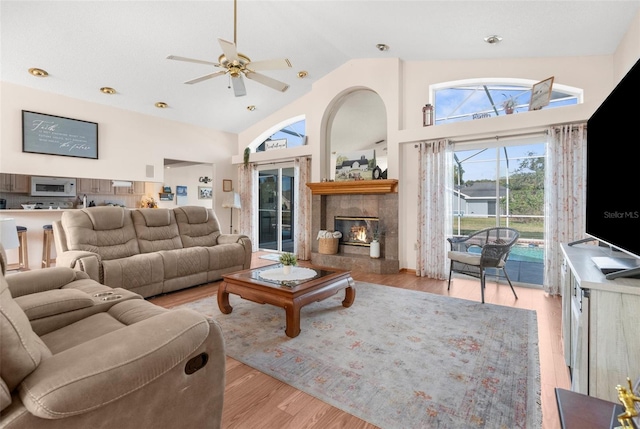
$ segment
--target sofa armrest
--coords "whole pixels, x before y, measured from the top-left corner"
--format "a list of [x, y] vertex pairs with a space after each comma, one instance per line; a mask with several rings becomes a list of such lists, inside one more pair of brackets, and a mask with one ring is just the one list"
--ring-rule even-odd
[[250, 244], [250, 240], [246, 235], [240, 234], [220, 234], [217, 239], [218, 244], [231, 244], [238, 243], [243, 244], [246, 248], [247, 242]]
[[[43, 361], [19, 386], [19, 395], [28, 411], [35, 416], [48, 419], [57, 419], [89, 412], [121, 399], [153, 382], [178, 365], [184, 365], [186, 359], [206, 341], [210, 327], [207, 319], [194, 311], [179, 309], [165, 312], [109, 333], [61, 352]], [[182, 371], [182, 377], [187, 377]]]
[[16, 303], [20, 306], [27, 316], [30, 321], [33, 320], [90, 307], [94, 305], [94, 301], [92, 297], [86, 293], [75, 289], [56, 289], [33, 294], [34, 293], [15, 298]]
[[68, 251], [57, 255], [56, 260], [56, 267], [68, 267], [78, 271], [81, 271], [87, 273], [91, 279], [100, 282], [101, 280], [101, 257], [96, 253], [85, 251]]
[[25, 295], [37, 293], [60, 288], [74, 281], [87, 278], [87, 274], [79, 272], [67, 267], [52, 267], [42, 270], [37, 270], [21, 272], [20, 274], [6, 277], [12, 297], [16, 298]]

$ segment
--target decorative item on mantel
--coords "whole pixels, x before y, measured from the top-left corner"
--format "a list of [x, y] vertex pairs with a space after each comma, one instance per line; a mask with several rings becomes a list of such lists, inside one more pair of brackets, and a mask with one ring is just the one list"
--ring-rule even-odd
[[287, 275], [291, 273], [292, 267], [297, 265], [297, 257], [292, 253], [291, 253], [286, 252], [281, 254], [279, 260], [283, 265], [283, 271], [285, 275]]

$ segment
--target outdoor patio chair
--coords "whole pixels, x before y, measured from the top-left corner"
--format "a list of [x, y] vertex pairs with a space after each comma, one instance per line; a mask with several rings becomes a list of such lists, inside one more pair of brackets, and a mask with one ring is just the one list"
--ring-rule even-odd
[[519, 232], [515, 229], [504, 227], [492, 227], [475, 232], [468, 236], [447, 238], [452, 249], [448, 252], [448, 257], [451, 261], [447, 291], [450, 287], [452, 273], [455, 272], [480, 278], [482, 303], [484, 303], [485, 276], [487, 268], [494, 268], [498, 277], [500, 269], [507, 280], [516, 299], [518, 298], [505, 269], [504, 269], [510, 250], [519, 238]]

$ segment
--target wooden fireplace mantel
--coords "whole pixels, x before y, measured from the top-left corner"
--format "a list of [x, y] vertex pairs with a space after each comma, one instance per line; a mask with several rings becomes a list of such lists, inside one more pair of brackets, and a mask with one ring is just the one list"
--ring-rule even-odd
[[311, 190], [313, 195], [334, 195], [357, 194], [378, 194], [397, 193], [398, 179], [383, 179], [381, 180], [367, 180], [351, 181], [308, 183], [306, 184]]

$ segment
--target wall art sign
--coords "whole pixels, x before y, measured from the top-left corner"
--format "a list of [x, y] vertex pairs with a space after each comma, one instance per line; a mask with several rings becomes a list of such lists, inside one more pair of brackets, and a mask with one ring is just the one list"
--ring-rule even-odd
[[273, 140], [265, 141], [265, 151], [283, 149], [287, 148], [287, 139], [279, 139], [277, 140]]
[[22, 110], [22, 120], [23, 152], [85, 158], [98, 159], [98, 127], [97, 123]]

